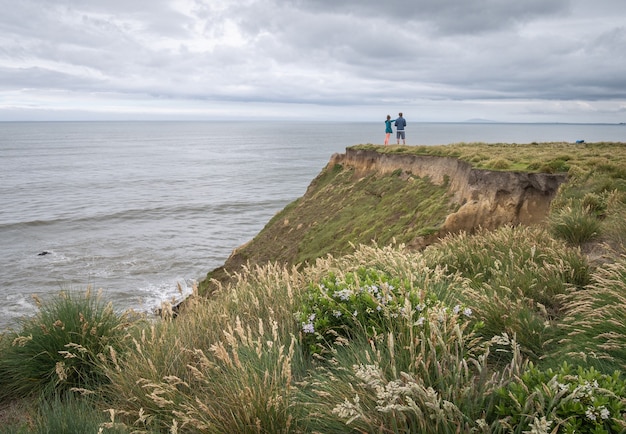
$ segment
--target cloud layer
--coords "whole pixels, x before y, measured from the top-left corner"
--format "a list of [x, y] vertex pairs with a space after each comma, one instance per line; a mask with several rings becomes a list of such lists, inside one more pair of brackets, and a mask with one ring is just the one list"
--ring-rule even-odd
[[238, 2], [223, 0], [26, 0], [18, 2], [0, 0], [0, 120], [76, 118], [147, 119], [207, 119], [244, 118], [372, 120], [402, 110], [418, 121], [461, 121], [473, 118], [527, 122], [624, 122], [626, 118], [626, 1], [606, 0], [591, 3], [584, 0], [445, 0], [381, 1], [365, 0], [242, 0]]

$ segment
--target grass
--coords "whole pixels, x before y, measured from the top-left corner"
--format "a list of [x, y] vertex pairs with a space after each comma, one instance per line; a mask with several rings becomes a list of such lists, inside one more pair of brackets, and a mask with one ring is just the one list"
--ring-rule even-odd
[[564, 295], [563, 300], [566, 307], [566, 314], [558, 325], [566, 334], [559, 342], [560, 349], [557, 354], [562, 360], [581, 360], [596, 366], [604, 370], [616, 369], [626, 371], [626, 296], [626, 257], [621, 256], [614, 262], [597, 269], [592, 276], [592, 282], [580, 291], [575, 291]]
[[[511, 146], [512, 154], [500, 156], [511, 168], [530, 165], [568, 168], [570, 182], [562, 187], [551, 208], [553, 216], [577, 205], [598, 223], [596, 236], [586, 241], [566, 239], [549, 224], [545, 227], [510, 227], [449, 235], [424, 250], [411, 249], [410, 242], [425, 228], [434, 228], [450, 205], [426, 181], [399, 172], [386, 179], [368, 177], [352, 182], [356, 198], [351, 201], [349, 174], [339, 169], [323, 173], [316, 180], [322, 202], [347, 230], [335, 236], [346, 249], [337, 254], [311, 254], [322, 246], [315, 237], [295, 246], [290, 244], [299, 224], [279, 214], [274, 222], [282, 222], [285, 237], [274, 243], [267, 237], [265, 247], [295, 251], [307, 259], [301, 266], [279, 262], [245, 266], [206, 298], [194, 293], [175, 319], [166, 311], [159, 321], [117, 316], [109, 305], [68, 293], [42, 304], [41, 313], [23, 322], [20, 330], [4, 333], [0, 342], [0, 403], [5, 407], [1, 432], [81, 432], [77, 425], [90, 432], [185, 433], [213, 432], [266, 433], [549, 432], [626, 432], [626, 382], [625, 378], [626, 258], [623, 254], [624, 190], [619, 156], [622, 148], [602, 144], [581, 146], [581, 155], [562, 145]], [[396, 236], [379, 236], [377, 244], [355, 236], [367, 232], [384, 209], [393, 209], [385, 223]], [[501, 147], [477, 146], [475, 164], [487, 164]], [[312, 228], [326, 225], [322, 215], [308, 216]], [[585, 254], [592, 247], [602, 249], [609, 261]], [[296, 200], [286, 211], [305, 213], [304, 205]], [[421, 220], [407, 215], [411, 207], [430, 217]], [[347, 210], [336, 209], [332, 198], [344, 197]], [[540, 161], [540, 152], [551, 152], [554, 163]], [[464, 152], [472, 146], [460, 145], [445, 152]], [[409, 197], [421, 203], [404, 203], [399, 197]], [[318, 238], [329, 235], [319, 228]]]
[[573, 167], [585, 167], [592, 171], [610, 174], [615, 178], [624, 178], [624, 165], [622, 157], [626, 154], [626, 144], [608, 142], [577, 144], [560, 142], [550, 143], [512, 144], [498, 143], [494, 144], [476, 143], [459, 143], [440, 146], [391, 146], [361, 145], [353, 146], [357, 149], [374, 149], [380, 153], [408, 153], [418, 155], [426, 155], [457, 158], [469, 162], [476, 168], [497, 170], [499, 165], [503, 166], [499, 170], [509, 170], [513, 167], [520, 171], [553, 173], [558, 172], [567, 172]]
[[[157, 322], [136, 321], [125, 332], [123, 349], [105, 352], [95, 367], [106, 379], [94, 394], [76, 395], [73, 401], [48, 399], [53, 408], [39, 403], [40, 411], [53, 411], [60, 420], [75, 412], [83, 414], [85, 426], [97, 426], [104, 432], [380, 432], [506, 432], [500, 421], [521, 414], [499, 391], [532, 384], [564, 359], [576, 364], [585, 378], [593, 374], [592, 367], [601, 375], [618, 375], [596, 406], [613, 409], [612, 426], [618, 426], [624, 396], [622, 376], [612, 373], [624, 365], [621, 324], [610, 319], [624, 317], [624, 258], [605, 271], [591, 270], [579, 250], [552, 238], [544, 229], [519, 227], [472, 235], [454, 235], [423, 252], [407, 252], [404, 246], [358, 246], [353, 253], [339, 257], [328, 256], [303, 269], [270, 264], [245, 270], [208, 300], [194, 295], [177, 319], [169, 317]], [[396, 289], [381, 316], [371, 315], [368, 304], [334, 297], [329, 312], [345, 301], [348, 309], [358, 311], [352, 320], [326, 330], [323, 351], [310, 352], [299, 313], [322, 313], [313, 293], [334, 281], [336, 293], [390, 283]], [[527, 277], [517, 279], [520, 288], [534, 279], [525, 292], [496, 284], [512, 277], [523, 270]], [[561, 282], [560, 289], [548, 293], [532, 292], [536, 284], [548, 286]], [[560, 306], [550, 313], [531, 298], [541, 293], [547, 305]], [[569, 354], [575, 347], [587, 353], [587, 361]], [[489, 259], [488, 252], [508, 251], [501, 260]], [[556, 406], [535, 414], [538, 425]], [[32, 428], [40, 417], [30, 412]], [[532, 416], [524, 421], [527, 430], [535, 420]], [[454, 262], [453, 250], [459, 251], [459, 258]], [[560, 345], [545, 345], [550, 339]], [[589, 325], [580, 325], [583, 317]]]
[[100, 357], [111, 349], [122, 348], [121, 337], [125, 332], [126, 320], [114, 312], [112, 305], [103, 303], [99, 296], [88, 291], [83, 294], [68, 292], [63, 292], [49, 300], [39, 301], [39, 310], [36, 316], [22, 320], [20, 330], [3, 334], [0, 341], [2, 356], [0, 360], [0, 401], [32, 394], [50, 394], [67, 391], [72, 388], [93, 388], [105, 382], [106, 378], [97, 367]]
[[100, 410], [95, 404], [88, 399], [77, 397], [71, 394], [62, 396], [56, 395], [56, 396], [42, 400], [39, 405], [39, 409], [34, 419], [32, 432], [39, 434], [57, 434], [98, 433], [100, 429], [112, 434], [128, 434], [129, 432], [125, 427], [119, 426], [112, 421], [109, 412]]

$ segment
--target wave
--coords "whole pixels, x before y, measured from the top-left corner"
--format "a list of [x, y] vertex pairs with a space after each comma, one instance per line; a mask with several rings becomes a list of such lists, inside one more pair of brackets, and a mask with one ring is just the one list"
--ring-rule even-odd
[[222, 202], [218, 204], [205, 204], [170, 206], [159, 206], [130, 208], [114, 212], [105, 212], [96, 214], [73, 217], [55, 217], [48, 219], [37, 219], [0, 223], [0, 231], [22, 230], [32, 228], [60, 225], [67, 225], [98, 224], [109, 222], [123, 221], [128, 222], [144, 220], [151, 220], [169, 218], [187, 218], [195, 216], [232, 215], [244, 211], [253, 211], [257, 209], [278, 209], [286, 204], [285, 200], [263, 200], [251, 201], [248, 199], [239, 201]]

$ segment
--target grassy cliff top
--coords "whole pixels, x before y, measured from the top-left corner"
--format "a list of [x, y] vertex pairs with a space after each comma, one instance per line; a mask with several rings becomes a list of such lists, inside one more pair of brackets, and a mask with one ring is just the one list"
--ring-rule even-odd
[[494, 170], [507, 170], [550, 173], [567, 172], [573, 165], [583, 169], [606, 168], [603, 166], [612, 166], [620, 170], [626, 170], [626, 143], [605, 142], [593, 143], [580, 143], [553, 142], [549, 143], [512, 144], [500, 143], [493, 144], [479, 143], [457, 143], [448, 145], [428, 146], [406, 146], [398, 145], [386, 146], [366, 144], [353, 146], [352, 149], [363, 149], [374, 150], [380, 153], [403, 153], [457, 158], [470, 163], [475, 168]]

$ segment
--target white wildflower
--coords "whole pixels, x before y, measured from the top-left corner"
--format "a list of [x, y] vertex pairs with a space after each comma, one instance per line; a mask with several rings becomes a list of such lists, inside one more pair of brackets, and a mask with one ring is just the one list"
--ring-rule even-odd
[[333, 316], [337, 318], [338, 318], [342, 315], [341, 311], [335, 310], [333, 312]]
[[309, 322], [310, 323], [302, 323], [302, 329], [304, 333], [314, 333], [315, 331], [313, 323]]
[[458, 315], [461, 310], [461, 306], [457, 304], [458, 305], [455, 305], [453, 309], [453, 313], [456, 315]]
[[556, 376], [554, 376], [548, 383], [548, 384], [552, 390], [554, 390], [558, 392], [568, 392], [570, 388], [569, 384], [565, 383], [561, 383], [558, 381]]
[[595, 408], [591, 406], [589, 406], [586, 411], [585, 414], [588, 419], [594, 421], [596, 421], [597, 417], [594, 410], [595, 410]]
[[600, 411], [600, 417], [605, 420], [609, 418], [610, 416], [610, 412], [605, 406], [601, 406], [597, 409]]
[[347, 289], [343, 289], [340, 291], [335, 292], [335, 297], [343, 301], [347, 301], [353, 293], [353, 291], [349, 289], [345, 288]]
[[463, 315], [465, 315], [467, 317], [471, 317], [473, 312], [471, 308], [468, 307], [463, 310]]

